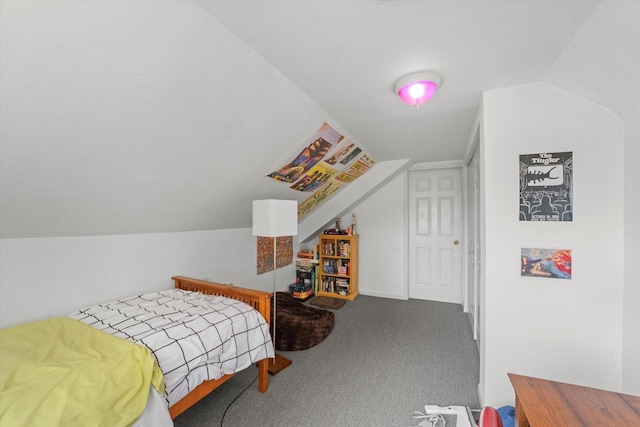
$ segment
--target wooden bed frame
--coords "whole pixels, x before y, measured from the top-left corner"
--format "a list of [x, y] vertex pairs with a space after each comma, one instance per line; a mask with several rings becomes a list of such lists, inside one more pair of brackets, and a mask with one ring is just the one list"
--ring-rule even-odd
[[[266, 320], [270, 325], [270, 303], [271, 293], [262, 291], [238, 287], [232, 285], [224, 284], [201, 280], [180, 276], [176, 276], [172, 278], [175, 282], [175, 288], [184, 290], [200, 292], [205, 294], [225, 296], [231, 298], [242, 301], [254, 307]], [[169, 412], [172, 419], [176, 417], [232, 377], [234, 375], [226, 375], [217, 380], [211, 380], [203, 382], [179, 401], [169, 408]], [[258, 362], [258, 389], [262, 394], [268, 390], [268, 369], [269, 359], [264, 359]]]

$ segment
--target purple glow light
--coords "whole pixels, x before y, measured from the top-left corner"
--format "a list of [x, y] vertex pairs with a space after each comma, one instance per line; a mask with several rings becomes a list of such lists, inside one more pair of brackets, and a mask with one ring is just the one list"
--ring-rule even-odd
[[403, 102], [410, 105], [417, 106], [427, 102], [435, 93], [438, 87], [437, 83], [430, 81], [420, 81], [416, 82], [413, 82], [401, 88], [398, 93]]

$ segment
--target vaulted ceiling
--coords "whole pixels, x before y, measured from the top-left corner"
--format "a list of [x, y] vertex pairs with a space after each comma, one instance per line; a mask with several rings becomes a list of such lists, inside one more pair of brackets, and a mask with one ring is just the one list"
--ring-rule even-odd
[[[638, 1], [447, 1], [270, 1], [195, 1], [103, 0], [89, 1], [0, 1], [0, 230], [3, 238], [162, 232], [250, 227], [252, 199], [277, 198], [304, 200], [307, 196], [264, 176], [291, 160], [325, 120], [381, 161], [409, 159], [411, 163], [462, 159], [483, 91], [542, 80], [604, 105], [625, 120], [627, 138], [640, 135], [637, 123], [639, 106]], [[417, 109], [402, 104], [392, 90], [394, 82], [406, 73], [434, 69], [445, 81], [431, 102]]]

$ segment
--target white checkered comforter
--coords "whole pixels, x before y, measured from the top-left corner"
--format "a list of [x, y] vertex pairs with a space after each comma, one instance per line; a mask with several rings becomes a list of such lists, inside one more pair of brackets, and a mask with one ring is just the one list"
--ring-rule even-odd
[[74, 312], [70, 316], [94, 327], [136, 343], [146, 345], [154, 355], [164, 375], [167, 401], [170, 407], [203, 381], [220, 378], [224, 375], [237, 372], [264, 358], [273, 357], [274, 352], [268, 326], [264, 318], [248, 304], [232, 299], [175, 289], [112, 301], [106, 304], [96, 305]]

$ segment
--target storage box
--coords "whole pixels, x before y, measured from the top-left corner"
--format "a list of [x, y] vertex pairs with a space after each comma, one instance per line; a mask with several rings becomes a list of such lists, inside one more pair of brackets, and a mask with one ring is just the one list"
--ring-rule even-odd
[[313, 290], [310, 289], [310, 290], [302, 292], [295, 292], [297, 291], [292, 292], [292, 296], [297, 299], [304, 300], [306, 300], [310, 298], [314, 295]]
[[301, 283], [294, 283], [289, 286], [289, 290], [293, 297], [297, 299], [305, 300], [312, 297], [314, 294], [311, 284]]
[[310, 290], [312, 287], [310, 284], [306, 283], [305, 283], [300, 282], [289, 285], [289, 291], [292, 292], [302, 292]]

